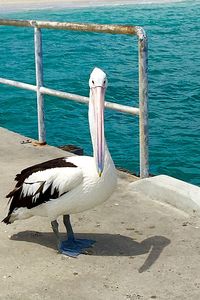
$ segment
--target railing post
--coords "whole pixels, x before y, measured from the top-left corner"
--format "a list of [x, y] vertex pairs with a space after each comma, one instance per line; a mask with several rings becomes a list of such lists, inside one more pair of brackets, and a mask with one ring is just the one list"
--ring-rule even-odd
[[44, 119], [44, 97], [42, 93], [40, 91], [40, 87], [44, 86], [43, 85], [43, 72], [42, 53], [42, 40], [41, 29], [36, 27], [34, 27], [34, 35], [35, 55], [35, 62], [36, 76], [37, 96], [37, 103], [38, 123], [38, 136], [39, 144], [46, 144], [46, 135]]
[[139, 43], [138, 47], [139, 51], [139, 111], [140, 109], [139, 118], [140, 141], [140, 177], [145, 178], [149, 176], [149, 151], [148, 147], [149, 137], [148, 130], [149, 132], [148, 123], [148, 42], [146, 34], [142, 27], [138, 27], [138, 33]]

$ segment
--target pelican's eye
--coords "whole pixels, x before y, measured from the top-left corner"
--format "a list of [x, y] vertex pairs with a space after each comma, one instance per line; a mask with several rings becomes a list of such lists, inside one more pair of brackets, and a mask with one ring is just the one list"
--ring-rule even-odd
[[94, 80], [92, 80], [92, 84], [94, 84]]

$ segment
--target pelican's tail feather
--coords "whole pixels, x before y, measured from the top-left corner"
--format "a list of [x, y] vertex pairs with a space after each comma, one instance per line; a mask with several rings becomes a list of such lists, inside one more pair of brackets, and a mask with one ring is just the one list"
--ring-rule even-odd
[[5, 216], [7, 217], [3, 219], [2, 222], [6, 223], [7, 225], [12, 223], [10, 220], [11, 214], [7, 215], [9, 216]]

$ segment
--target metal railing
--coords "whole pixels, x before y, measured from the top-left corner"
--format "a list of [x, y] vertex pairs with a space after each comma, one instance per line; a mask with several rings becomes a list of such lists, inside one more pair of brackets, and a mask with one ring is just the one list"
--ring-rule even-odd
[[116, 34], [122, 34], [137, 35], [138, 39], [139, 74], [139, 108], [117, 104], [118, 103], [105, 102], [105, 107], [114, 110], [134, 115], [139, 115], [140, 157], [140, 177], [144, 178], [149, 176], [149, 165], [148, 142], [148, 73], [148, 43], [146, 34], [142, 27], [136, 26], [108, 25], [58, 22], [42, 21], [25, 20], [20, 20], [0, 19], [0, 26], [8, 26], [29, 27], [34, 28], [35, 61], [36, 73], [36, 85], [33, 85], [22, 82], [11, 80], [4, 78], [0, 78], [0, 83], [28, 90], [36, 91], [37, 95], [38, 129], [38, 138], [40, 144], [46, 144], [46, 138], [44, 118], [44, 95], [49, 95], [84, 103], [89, 103], [89, 98], [44, 87], [43, 76], [42, 47], [42, 39], [41, 28], [66, 30], [75, 31], [94, 32]]

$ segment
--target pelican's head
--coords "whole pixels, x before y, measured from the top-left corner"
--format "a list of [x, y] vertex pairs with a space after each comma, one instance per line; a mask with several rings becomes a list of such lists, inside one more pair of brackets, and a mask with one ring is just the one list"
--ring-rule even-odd
[[107, 81], [106, 74], [102, 70], [98, 68], [94, 68], [90, 76], [89, 82], [90, 92], [89, 114], [90, 116], [90, 127], [92, 138], [94, 154], [96, 165], [97, 170], [99, 177], [101, 176], [103, 171], [104, 165], [105, 148], [104, 129], [104, 105], [105, 93], [107, 85]]

